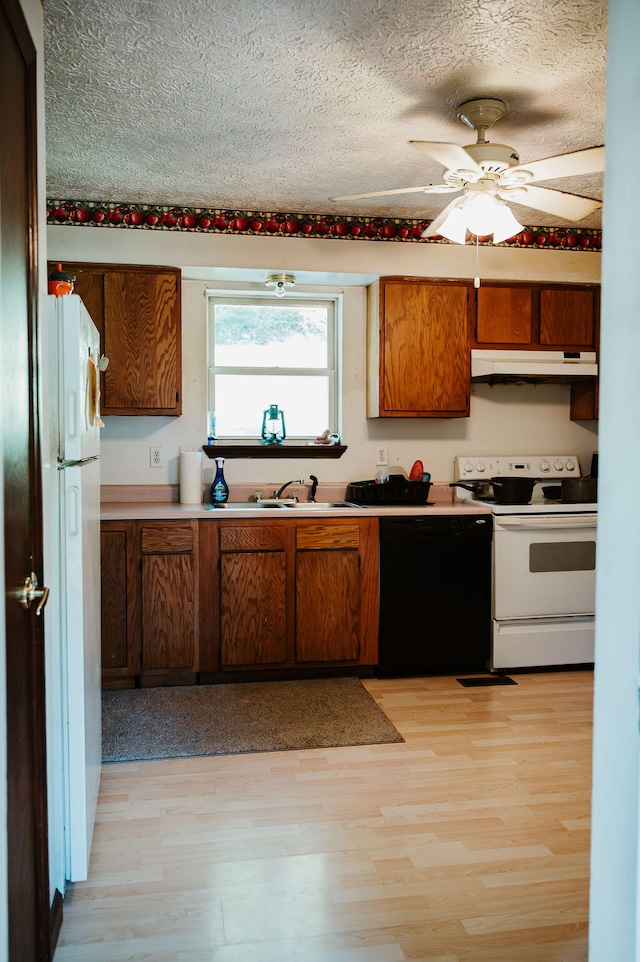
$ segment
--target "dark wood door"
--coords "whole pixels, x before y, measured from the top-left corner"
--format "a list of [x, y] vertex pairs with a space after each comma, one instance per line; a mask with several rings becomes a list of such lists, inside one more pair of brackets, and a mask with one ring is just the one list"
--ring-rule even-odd
[[37, 962], [50, 958], [44, 702], [44, 643], [43, 618], [36, 615], [36, 603], [25, 609], [19, 599], [20, 586], [33, 571], [42, 585], [42, 513], [40, 479], [37, 366], [36, 175], [36, 53], [17, 0], [0, 0], [0, 98], [4, 112], [4, 132], [0, 142], [0, 260], [2, 264], [0, 307], [2, 376], [0, 382], [1, 435], [3, 439], [3, 476], [7, 714], [7, 796], [9, 954], [11, 962]]

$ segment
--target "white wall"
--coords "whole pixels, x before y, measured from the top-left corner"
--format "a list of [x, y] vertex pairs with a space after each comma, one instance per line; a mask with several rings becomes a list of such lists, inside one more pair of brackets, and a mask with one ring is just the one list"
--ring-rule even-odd
[[[49, 260], [177, 265], [183, 269], [183, 414], [182, 418], [108, 417], [103, 433], [102, 484], [156, 484], [177, 483], [179, 446], [198, 448], [205, 442], [206, 419], [205, 322], [204, 288], [221, 287], [228, 278], [264, 291], [264, 275], [271, 270], [285, 270], [297, 274], [296, 289], [304, 290], [309, 282], [343, 293], [343, 399], [342, 438], [348, 449], [340, 460], [226, 461], [225, 472], [229, 482], [277, 483], [313, 472], [323, 481], [362, 480], [375, 476], [375, 447], [383, 441], [388, 448], [389, 464], [408, 468], [419, 457], [435, 480], [451, 481], [454, 456], [478, 453], [577, 453], [587, 471], [592, 452], [597, 449], [597, 423], [569, 421], [569, 388], [565, 385], [473, 385], [470, 419], [365, 419], [365, 285], [375, 277], [394, 274], [441, 277], [473, 277], [479, 267], [481, 277], [599, 283], [600, 255], [592, 252], [480, 248], [477, 267], [475, 248], [442, 244], [430, 245], [338, 240], [228, 236], [77, 226], [48, 227]], [[149, 466], [149, 446], [163, 446], [164, 468]], [[206, 461], [204, 480], [210, 482], [213, 472]]]

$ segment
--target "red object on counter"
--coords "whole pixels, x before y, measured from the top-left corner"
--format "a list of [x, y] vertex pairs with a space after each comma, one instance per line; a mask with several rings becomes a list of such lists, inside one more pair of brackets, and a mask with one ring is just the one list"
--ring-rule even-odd
[[414, 463], [410, 471], [409, 478], [410, 481], [422, 481], [423, 479], [424, 469], [423, 464], [420, 460], [414, 461]]

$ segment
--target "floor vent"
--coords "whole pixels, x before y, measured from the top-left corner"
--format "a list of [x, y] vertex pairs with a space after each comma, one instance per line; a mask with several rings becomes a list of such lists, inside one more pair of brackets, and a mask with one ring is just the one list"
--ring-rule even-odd
[[495, 675], [490, 676], [459, 678], [457, 680], [463, 687], [481, 687], [507, 685], [514, 685], [518, 684], [515, 680], [507, 676]]

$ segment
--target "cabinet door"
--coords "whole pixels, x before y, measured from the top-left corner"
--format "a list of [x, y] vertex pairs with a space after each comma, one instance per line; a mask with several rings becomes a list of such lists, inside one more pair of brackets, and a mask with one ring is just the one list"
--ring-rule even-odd
[[180, 415], [182, 411], [181, 273], [175, 268], [81, 263], [64, 263], [64, 268], [76, 276], [75, 291], [83, 300], [101, 335], [101, 350], [109, 359], [109, 366], [101, 378], [101, 415]]
[[510, 344], [529, 344], [533, 341], [532, 308], [532, 289], [525, 287], [512, 287], [483, 285], [477, 291], [477, 302], [476, 339], [477, 343]]
[[470, 387], [470, 285], [464, 282], [433, 282], [382, 279], [380, 283], [380, 312], [379, 351], [377, 357], [370, 354], [369, 377], [378, 377], [377, 405], [375, 410], [368, 404], [368, 416], [405, 417], [453, 417], [468, 416]]
[[599, 378], [586, 378], [571, 384], [570, 393], [570, 419], [574, 421], [587, 420], [599, 420]]
[[288, 589], [287, 538], [285, 526], [241, 524], [220, 525], [220, 606], [221, 668], [275, 667], [288, 660]]
[[74, 287], [74, 292], [80, 296], [91, 317], [99, 331], [101, 336], [101, 347], [104, 354], [103, 336], [104, 332], [104, 270], [99, 268], [91, 269], [88, 264], [84, 267], [75, 265], [65, 265], [65, 269], [76, 276]]
[[300, 664], [317, 663], [368, 663], [369, 647], [377, 633], [377, 596], [372, 596], [373, 582], [377, 583], [376, 521], [368, 522], [299, 522], [297, 528], [296, 573], [296, 662]]
[[104, 352], [109, 358], [109, 366], [105, 373], [102, 413], [181, 415], [181, 340], [179, 278], [175, 272], [156, 272], [108, 271], [104, 279]]
[[540, 292], [540, 344], [545, 346], [594, 348], [596, 339], [597, 315], [597, 293], [592, 289], [553, 288], [547, 289], [543, 288]]
[[121, 687], [125, 684], [133, 685], [133, 678], [139, 669], [140, 653], [138, 616], [137, 568], [135, 558], [135, 522], [103, 522], [101, 526], [101, 636], [103, 681], [104, 687]]
[[142, 525], [141, 534], [142, 565], [141, 572], [142, 624], [142, 671], [183, 672], [197, 672], [198, 627], [197, 580], [198, 579], [196, 521], [146, 523]]

